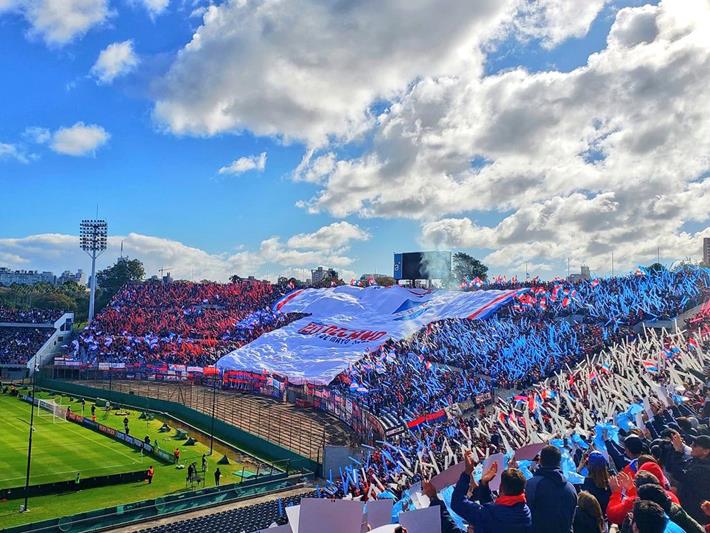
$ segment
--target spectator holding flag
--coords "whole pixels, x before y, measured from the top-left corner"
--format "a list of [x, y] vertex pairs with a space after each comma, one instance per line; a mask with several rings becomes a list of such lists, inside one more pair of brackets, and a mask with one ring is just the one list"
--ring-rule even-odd
[[465, 469], [455, 486], [452, 496], [451, 505], [452, 510], [473, 526], [475, 533], [529, 533], [533, 531], [530, 509], [526, 503], [525, 488], [526, 481], [522, 472], [517, 469], [506, 469], [501, 475], [500, 495], [494, 502], [489, 485], [490, 481], [497, 475], [497, 463], [493, 464], [481, 477], [480, 484], [476, 486], [473, 492], [473, 500], [467, 499], [466, 494], [471, 483], [472, 475], [475, 466], [470, 449], [464, 456]]

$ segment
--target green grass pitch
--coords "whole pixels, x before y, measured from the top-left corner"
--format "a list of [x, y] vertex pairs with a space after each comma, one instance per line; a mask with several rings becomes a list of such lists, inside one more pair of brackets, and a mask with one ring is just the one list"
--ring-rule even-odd
[[[35, 409], [32, 461], [30, 481], [31, 485], [74, 479], [78, 471], [83, 478], [118, 473], [136, 471], [146, 468], [145, 461], [149, 460], [125, 445], [71, 422], [55, 422], [51, 412]], [[3, 414], [3, 429], [0, 433], [0, 489], [23, 486], [25, 482], [30, 411], [30, 405], [14, 397], [2, 395], [0, 399], [0, 410]]]
[[[52, 414], [44, 410], [39, 418], [35, 409], [35, 431], [33, 435], [31, 484], [74, 479], [78, 471], [82, 477], [143, 470], [153, 464], [155, 471], [154, 483], [136, 482], [30, 498], [28, 513], [18, 513], [22, 500], [0, 501], [0, 529], [18, 525], [178, 493], [186, 490], [186, 469], [178, 469], [174, 464], [163, 464], [151, 456], [141, 457], [140, 453], [127, 445], [72, 422], [53, 422]], [[30, 404], [0, 393], [0, 410], [4, 424], [0, 432], [0, 489], [24, 485], [30, 410]], [[153, 443], [158, 439], [161, 448], [171, 452], [178, 446], [181, 451], [181, 463], [186, 465], [194, 461], [200, 466], [202, 455], [209, 453], [209, 442], [197, 435], [199, 442], [193, 446], [184, 446], [184, 441], [175, 439], [175, 431], [160, 433], [162, 421], [157, 419], [148, 421], [139, 419], [140, 412], [132, 409], [120, 409], [128, 414], [131, 435], [141, 438], [148, 435]], [[247, 458], [240, 462], [241, 455], [216, 444], [215, 453], [207, 458], [209, 471], [205, 477], [207, 487], [214, 486], [213, 474], [223, 453], [228, 453], [230, 465], [219, 465], [222, 474], [222, 484], [239, 482], [241, 472], [256, 472], [257, 465]], [[107, 413], [103, 407], [96, 407], [97, 422], [122, 431], [124, 415], [114, 411]], [[53, 399], [58, 403], [71, 406], [74, 413], [81, 414], [81, 403], [77, 400], [59, 396], [51, 397], [47, 392], [38, 392], [37, 397], [45, 399]], [[91, 402], [87, 401], [84, 412], [87, 417], [91, 416]]]

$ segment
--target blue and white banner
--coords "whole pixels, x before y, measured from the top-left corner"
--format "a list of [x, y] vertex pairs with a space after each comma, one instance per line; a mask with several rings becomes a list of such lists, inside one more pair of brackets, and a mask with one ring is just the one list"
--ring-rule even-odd
[[223, 370], [263, 370], [288, 375], [291, 381], [305, 381], [317, 383], [329, 383], [335, 376], [362, 357], [365, 353], [376, 349], [389, 339], [403, 339], [432, 322], [449, 318], [483, 319], [517, 294], [517, 290], [461, 292], [457, 291], [412, 289], [397, 286], [386, 288], [377, 286], [367, 287], [341, 286], [336, 288], [295, 290], [275, 304], [274, 309], [283, 313], [306, 313], [310, 315], [286, 326], [263, 335], [249, 344], [226, 355], [218, 361], [216, 366]]

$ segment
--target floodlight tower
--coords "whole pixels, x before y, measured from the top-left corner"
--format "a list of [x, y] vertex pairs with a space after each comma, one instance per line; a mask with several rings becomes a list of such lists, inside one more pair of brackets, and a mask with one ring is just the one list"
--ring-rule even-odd
[[95, 302], [96, 276], [96, 258], [100, 256], [107, 248], [107, 224], [106, 220], [86, 219], [81, 221], [80, 226], [80, 246], [92, 259], [89, 309], [88, 318], [88, 324], [92, 322], [94, 316]]

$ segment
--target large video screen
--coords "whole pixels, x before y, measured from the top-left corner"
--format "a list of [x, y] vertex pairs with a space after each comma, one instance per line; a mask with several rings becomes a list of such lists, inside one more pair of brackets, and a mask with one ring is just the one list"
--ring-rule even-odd
[[451, 252], [446, 252], [437, 251], [433, 252], [420, 252], [400, 253], [394, 254], [394, 276], [395, 280], [434, 279], [443, 279], [448, 277], [451, 271]]

